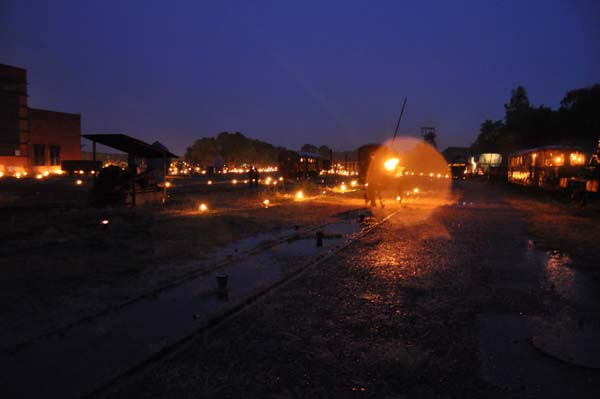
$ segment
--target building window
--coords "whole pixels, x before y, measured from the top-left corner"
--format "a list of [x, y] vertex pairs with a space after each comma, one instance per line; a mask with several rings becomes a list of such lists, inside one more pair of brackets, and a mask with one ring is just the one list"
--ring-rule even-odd
[[46, 161], [45, 160], [45, 146], [42, 144], [34, 144], [33, 148], [34, 158], [34, 165], [36, 166], [45, 165]]
[[50, 146], [49, 147], [49, 151], [50, 165], [60, 165], [60, 146], [52, 145]]

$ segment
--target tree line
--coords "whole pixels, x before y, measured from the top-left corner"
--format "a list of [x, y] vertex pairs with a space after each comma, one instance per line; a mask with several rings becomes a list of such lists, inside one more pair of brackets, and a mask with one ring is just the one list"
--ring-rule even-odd
[[[192, 164], [207, 167], [213, 165], [216, 159], [220, 158], [224, 164], [231, 166], [240, 166], [244, 164], [249, 164], [259, 166], [273, 165], [277, 163], [279, 153], [287, 148], [272, 145], [269, 143], [249, 138], [239, 132], [221, 132], [215, 137], [206, 137], [198, 139], [186, 150], [185, 159]], [[329, 159], [332, 150], [327, 146], [316, 146], [312, 144], [306, 144], [301, 147], [300, 151], [315, 153], [319, 154], [325, 158]]]
[[521, 85], [512, 91], [509, 102], [504, 105], [505, 113], [504, 119], [495, 121], [491, 120], [486, 120], [481, 124], [480, 133], [470, 149], [474, 153], [495, 152], [505, 154], [521, 149], [530, 148], [554, 144], [578, 146], [585, 150], [595, 147], [600, 137], [600, 84], [596, 84], [589, 87], [568, 91], [563, 98], [558, 109], [554, 110], [543, 105], [535, 107], [530, 104], [526, 89]]

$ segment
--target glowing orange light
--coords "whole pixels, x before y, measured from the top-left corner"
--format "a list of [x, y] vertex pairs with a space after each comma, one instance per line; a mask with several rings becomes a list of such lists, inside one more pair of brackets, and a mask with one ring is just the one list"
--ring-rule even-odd
[[212, 181], [210, 180], [208, 180], [207, 184], [210, 185], [212, 185]]
[[43, 176], [46, 177], [49, 175], [49, 170], [48, 172], [47, 170], [43, 172]]
[[296, 194], [296, 199], [298, 200], [302, 200], [304, 197], [304, 195], [302, 191], [298, 191]]
[[199, 209], [200, 212], [206, 212], [208, 209], [207, 205], [203, 203], [201, 204], [200, 204], [198, 209]]
[[419, 191], [419, 189], [418, 188], [414, 188], [413, 191], [414, 193], [418, 193]]
[[392, 171], [395, 170], [399, 162], [399, 159], [397, 158], [390, 158], [384, 162], [384, 166], [388, 171]]
[[166, 182], [166, 186], [167, 188], [171, 187], [171, 183], [170, 182]]
[[266, 208], [268, 208], [270, 201], [267, 199], [266, 198], [263, 202], [263, 204], [264, 204]]
[[77, 185], [81, 185], [83, 184], [82, 180], [79, 180], [79, 179], [75, 181], [76, 186]]

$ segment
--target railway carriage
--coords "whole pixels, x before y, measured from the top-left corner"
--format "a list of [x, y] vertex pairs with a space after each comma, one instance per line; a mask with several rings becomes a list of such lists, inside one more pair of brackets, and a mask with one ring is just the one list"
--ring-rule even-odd
[[554, 189], [567, 188], [570, 180], [576, 178], [583, 168], [586, 161], [586, 156], [579, 148], [564, 146], [546, 146], [519, 151], [514, 153], [509, 156], [508, 167], [508, 181], [512, 183], [528, 186], [534, 186], [549, 189]]

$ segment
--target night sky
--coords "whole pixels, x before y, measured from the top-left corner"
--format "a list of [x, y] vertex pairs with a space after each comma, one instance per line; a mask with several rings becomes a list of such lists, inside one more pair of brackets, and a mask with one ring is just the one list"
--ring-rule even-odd
[[431, 125], [438, 129], [439, 147], [470, 145], [484, 119], [500, 119], [511, 90], [519, 84], [526, 86], [532, 104], [556, 107], [567, 90], [600, 82], [600, 2], [595, 0], [575, 1], [376, 1], [243, 1], [46, 1], [0, 0], [0, 62], [28, 69], [30, 106], [82, 114], [83, 133], [126, 133], [150, 142], [158, 140], [180, 155], [195, 138], [213, 136], [222, 131], [240, 131], [253, 138], [296, 149], [305, 143], [325, 144], [337, 149], [352, 149], [362, 144], [391, 137], [404, 96], [409, 98], [399, 133], [418, 136], [420, 126]]

